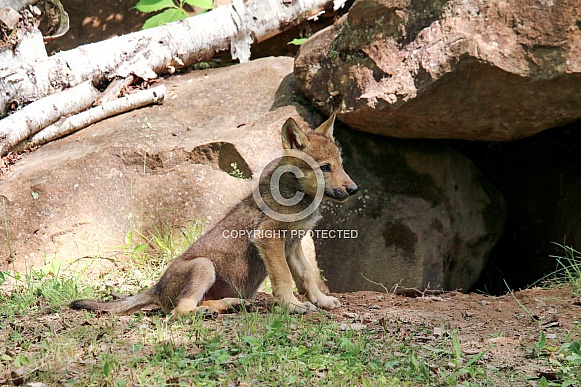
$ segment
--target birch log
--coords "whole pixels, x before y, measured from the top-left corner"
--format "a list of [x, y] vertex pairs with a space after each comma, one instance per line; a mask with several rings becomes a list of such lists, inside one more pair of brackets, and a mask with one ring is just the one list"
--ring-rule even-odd
[[264, 40], [301, 22], [338, 2], [345, 2], [340, 0], [294, 0], [287, 5], [281, 0], [234, 0], [229, 4], [200, 15], [154, 28], [79, 47], [75, 49], [58, 53], [48, 58], [29, 62], [0, 61], [0, 112], [5, 112], [8, 102], [15, 101], [21, 105], [76, 85], [88, 80], [98, 82], [116, 77], [124, 78], [131, 74], [147, 79], [155, 78], [159, 74], [211, 58], [218, 51], [231, 49], [233, 58], [244, 62], [249, 60], [251, 43]]
[[18, 12], [19, 11], [23, 8], [29, 5], [36, 3], [36, 0], [4, 0], [0, 1], [0, 7], [3, 8], [9, 8], [14, 10]]
[[31, 137], [30, 139], [18, 146], [18, 150], [28, 149], [60, 138], [109, 117], [155, 103], [160, 103], [164, 100], [166, 92], [165, 86], [161, 85], [147, 90], [143, 90], [136, 93], [127, 95], [120, 98], [103, 104], [59, 121], [43, 129]]
[[55, 94], [34, 102], [28, 105], [4, 119], [0, 120], [0, 155], [4, 155], [15, 145], [49, 125], [57, 121], [63, 116], [76, 113], [83, 110], [92, 105], [95, 100], [100, 94], [92, 85], [90, 82], [85, 82], [65, 91]]

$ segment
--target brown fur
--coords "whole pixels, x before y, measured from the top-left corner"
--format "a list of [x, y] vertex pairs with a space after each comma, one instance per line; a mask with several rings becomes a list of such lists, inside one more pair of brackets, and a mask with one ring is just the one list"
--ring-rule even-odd
[[[119, 300], [102, 302], [86, 300], [78, 300], [71, 303], [70, 308], [119, 313], [132, 313], [149, 304], [157, 304], [167, 313], [174, 309], [175, 315], [183, 315], [193, 312], [223, 312], [253, 296], [268, 273], [270, 278], [274, 295], [279, 304], [293, 312], [302, 313], [320, 307], [330, 310], [341, 305], [335, 297], [324, 295], [316, 285], [317, 278], [304, 257], [299, 238], [290, 237], [291, 230], [311, 230], [320, 217], [318, 209], [303, 220], [284, 222], [275, 220], [263, 213], [250, 195], [233, 208], [216, 226], [204, 235], [184, 253], [175, 259], [155, 285], [139, 294]], [[357, 187], [343, 170], [340, 150], [332, 136], [334, 115], [314, 131], [301, 129], [291, 117], [284, 125], [281, 134], [284, 149], [300, 150], [313, 158], [320, 166], [327, 165], [330, 170], [323, 173], [325, 180], [325, 196], [341, 201], [358, 191]], [[292, 193], [298, 190], [306, 194], [302, 201], [291, 208], [281, 206], [269, 196], [270, 171], [258, 185], [265, 201], [270, 207], [282, 213], [294, 213], [308, 205], [314, 196], [317, 188], [315, 174], [304, 165], [299, 165], [306, 175], [299, 179], [290, 173], [283, 174], [280, 180], [281, 193]], [[263, 237], [224, 238], [224, 233], [232, 230], [254, 230], [263, 231]], [[300, 302], [291, 291], [293, 277], [300, 293], [306, 294], [309, 302]], [[269, 233], [285, 231], [285, 238], [273, 237]], [[278, 165], [295, 161], [283, 158]]]

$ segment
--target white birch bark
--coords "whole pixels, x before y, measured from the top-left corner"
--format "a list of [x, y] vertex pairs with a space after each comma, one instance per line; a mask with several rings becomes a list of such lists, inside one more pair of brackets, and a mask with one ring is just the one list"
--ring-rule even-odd
[[164, 100], [166, 91], [165, 86], [161, 85], [147, 90], [143, 90], [136, 93], [127, 95], [120, 98], [103, 104], [59, 121], [43, 129], [34, 135], [28, 140], [18, 146], [18, 150], [22, 150], [31, 148], [35, 146], [44, 144], [70, 134], [85, 127], [109, 117], [155, 103], [160, 103]]
[[0, 121], [0, 155], [4, 155], [15, 145], [49, 125], [57, 121], [63, 116], [76, 113], [85, 109], [91, 105], [99, 95], [99, 91], [94, 88], [90, 82], [86, 82], [62, 92], [48, 96], [40, 100], [33, 102], [25, 107]]
[[36, 0], [1, 0], [0, 3], [0, 8], [10, 8], [16, 10], [14, 11], [19, 11], [23, 8], [31, 4], [37, 3], [36, 2]]
[[155, 78], [159, 74], [209, 59], [218, 51], [231, 49], [234, 58], [244, 62], [250, 58], [250, 43], [264, 40], [301, 22], [333, 4], [333, 0], [295, 0], [286, 6], [282, 0], [234, 0], [229, 4], [185, 20], [87, 45], [59, 53], [47, 58], [33, 61], [0, 61], [0, 112], [5, 112], [8, 102], [15, 101], [21, 105], [76, 85], [88, 80], [100, 81], [118, 76], [124, 78], [131, 74], [147, 79]]

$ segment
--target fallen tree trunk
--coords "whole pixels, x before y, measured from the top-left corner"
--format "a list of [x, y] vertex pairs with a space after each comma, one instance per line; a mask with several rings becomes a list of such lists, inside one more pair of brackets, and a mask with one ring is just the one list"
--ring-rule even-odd
[[[115, 77], [125, 78], [132, 74], [145, 79], [155, 78], [158, 74], [170, 72], [197, 62], [210, 59], [216, 52], [231, 49], [233, 58], [245, 63], [250, 57], [250, 43], [264, 40], [301, 22], [335, 3], [331, 0], [295, 0], [286, 5], [280, 0], [234, 0], [227, 5], [219, 7], [209, 12], [177, 22], [87, 45], [71, 50], [58, 53], [50, 57], [30, 62], [23, 60], [3, 60], [0, 64], [0, 112], [5, 113], [8, 103], [22, 106], [29, 102], [90, 80], [96, 84]], [[335, 0], [338, 5], [345, 1]]]
[[86, 82], [72, 88], [31, 103], [8, 117], [0, 120], [0, 156], [6, 153], [19, 143], [49, 125], [57, 121], [63, 116], [77, 113], [91, 106], [100, 93], [94, 88], [90, 82]]
[[9, 8], [14, 10], [18, 12], [19, 11], [23, 8], [28, 6], [29, 5], [36, 3], [36, 0], [2, 0], [2, 2], [0, 2], [0, 7], [5, 8]]
[[140, 91], [136, 93], [127, 95], [112, 101], [106, 102], [98, 106], [67, 118], [62, 119], [38, 132], [25, 142], [18, 145], [17, 150], [25, 150], [58, 139], [106, 118], [155, 103], [160, 103], [164, 100], [166, 91], [164, 84], [150, 89]]

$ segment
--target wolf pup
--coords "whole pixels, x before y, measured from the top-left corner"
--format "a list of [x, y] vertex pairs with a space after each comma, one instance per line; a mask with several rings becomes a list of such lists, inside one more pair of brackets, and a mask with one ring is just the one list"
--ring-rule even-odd
[[[333, 137], [333, 127], [335, 116], [335, 112], [331, 117], [315, 130], [302, 130], [291, 117], [286, 121], [281, 130], [283, 156], [269, 164], [265, 169], [254, 192], [238, 204], [213, 228], [173, 261], [155, 285], [136, 295], [119, 300], [107, 301], [78, 300], [71, 303], [70, 308], [126, 314], [139, 311], [144, 306], [157, 303], [166, 314], [172, 311], [176, 317], [194, 312], [216, 315], [247, 302], [243, 299], [252, 298], [266, 276], [270, 277], [273, 294], [279, 304], [294, 313], [303, 313], [317, 308], [331, 309], [341, 306], [337, 298], [323, 294], [317, 285], [317, 276], [304, 257], [301, 245], [302, 236], [313, 227], [320, 218], [317, 196], [343, 201], [358, 191], [358, 187], [344, 171], [339, 148]], [[300, 294], [306, 294], [307, 302], [300, 302], [293, 293], [292, 284], [293, 278]], [[237, 238], [229, 237], [235, 229]]]

